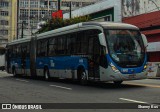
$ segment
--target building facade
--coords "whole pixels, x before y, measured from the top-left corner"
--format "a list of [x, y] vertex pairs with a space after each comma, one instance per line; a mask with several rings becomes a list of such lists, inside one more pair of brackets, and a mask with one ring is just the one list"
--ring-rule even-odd
[[123, 18], [126, 17], [130, 17], [139, 15], [153, 12], [160, 10], [160, 1], [158, 0], [122, 0], [122, 12], [123, 12], [122, 14]]
[[[73, 11], [72, 12], [71, 16], [74, 17], [80, 16], [89, 15], [93, 21], [109, 21], [118, 22], [122, 22], [122, 15], [121, 8], [122, 10], [121, 5], [122, 7], [121, 2], [121, 0], [100, 0], [98, 3], [88, 6], [78, 9], [77, 9]], [[68, 18], [70, 17], [70, 13], [66, 13], [65, 15], [64, 13], [64, 18]]]
[[[37, 31], [37, 24], [42, 21], [46, 21], [51, 18], [51, 13], [57, 11], [58, 9], [58, 4], [57, 0], [18, 0], [17, 5], [18, 3], [18, 11], [17, 16], [18, 20], [17, 25], [17, 39], [20, 38], [30, 37], [31, 35]], [[84, 7], [85, 6], [90, 5], [100, 0], [60, 0], [61, 2], [61, 9], [63, 12], [64, 13], [69, 12], [70, 3], [71, 1], [71, 5], [73, 11], [74, 10], [78, 8]]]
[[7, 43], [8, 39], [11, 35], [11, 4], [10, 0], [1, 0], [0, 3], [0, 45], [2, 46]]
[[0, 44], [4, 45], [9, 41], [14, 39], [15, 37], [16, 39], [17, 23], [17, 0], [0, 0]]

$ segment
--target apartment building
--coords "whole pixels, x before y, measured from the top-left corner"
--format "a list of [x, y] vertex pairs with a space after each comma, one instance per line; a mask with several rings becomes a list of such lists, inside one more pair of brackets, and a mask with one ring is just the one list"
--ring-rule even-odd
[[7, 42], [12, 40], [15, 39], [17, 34], [16, 35], [17, 27], [17, 0], [0, 0], [0, 45], [2, 45], [2, 46], [6, 44]]
[[[51, 18], [51, 13], [57, 11], [58, 9], [58, 0], [0, 0], [0, 44], [4, 43], [4, 45], [7, 41], [11, 41], [19, 38], [23, 38], [28, 37], [32, 35], [32, 33], [35, 33], [37, 28], [37, 23], [42, 22], [40, 21], [45, 21]], [[71, 5], [72, 9], [73, 10], [90, 5], [102, 0], [60, 0], [61, 2], [61, 10], [63, 10], [63, 13], [69, 12], [70, 3], [71, 1]]]
[[[37, 27], [37, 23], [42, 22], [40, 21], [45, 21], [51, 18], [51, 13], [57, 11], [58, 9], [58, 0], [18, 0], [18, 11], [17, 16], [18, 20], [17, 24], [18, 28], [17, 33], [17, 38], [23, 38], [31, 36], [32, 34], [36, 32]], [[72, 11], [73, 10], [89, 5], [93, 4], [100, 0], [60, 0], [61, 2], [61, 10], [63, 10], [63, 13], [69, 12], [70, 2], [71, 2]]]
[[11, 0], [2, 0], [4, 1], [1, 0], [0, 3], [0, 45], [2, 46], [7, 42], [9, 37], [10, 37], [11, 31], [10, 32], [11, 27], [10, 24], [11, 26], [10, 20], [11, 22], [11, 17], [10, 19], [11, 15], [10, 17], [11, 13], [9, 12], [11, 12], [10, 5], [11, 7], [11, 3], [9, 1]]

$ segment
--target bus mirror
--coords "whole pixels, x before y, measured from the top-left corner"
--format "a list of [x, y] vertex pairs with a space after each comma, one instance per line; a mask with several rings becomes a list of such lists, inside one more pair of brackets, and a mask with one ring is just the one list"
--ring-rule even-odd
[[104, 33], [100, 33], [99, 36], [100, 45], [107, 47], [106, 46], [106, 42]]
[[146, 36], [143, 34], [141, 34], [144, 44], [145, 48], [146, 47], [148, 46], [148, 42]]

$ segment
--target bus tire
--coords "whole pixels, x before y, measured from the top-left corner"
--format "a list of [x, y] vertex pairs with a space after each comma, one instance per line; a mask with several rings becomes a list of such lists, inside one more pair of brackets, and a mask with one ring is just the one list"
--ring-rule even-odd
[[121, 85], [123, 81], [114, 81], [114, 84], [117, 85]]
[[44, 71], [44, 77], [47, 82], [50, 78], [49, 72], [48, 68], [45, 68]]
[[78, 72], [78, 79], [81, 85], [87, 85], [87, 77], [86, 73], [83, 69], [79, 69]]

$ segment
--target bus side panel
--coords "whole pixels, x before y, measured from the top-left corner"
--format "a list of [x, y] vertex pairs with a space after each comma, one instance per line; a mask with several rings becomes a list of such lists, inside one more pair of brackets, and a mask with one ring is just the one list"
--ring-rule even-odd
[[37, 64], [36, 62], [37, 70], [37, 75], [39, 76], [43, 76], [44, 71], [44, 67], [48, 67], [50, 73], [50, 77], [68, 78], [70, 79], [71, 78], [75, 79], [77, 78], [77, 74], [76, 72], [79, 66], [83, 66], [86, 71], [88, 68], [88, 63], [86, 58], [84, 58], [77, 56], [71, 57], [73, 56], [61, 56], [59, 57], [39, 58], [37, 58]]

